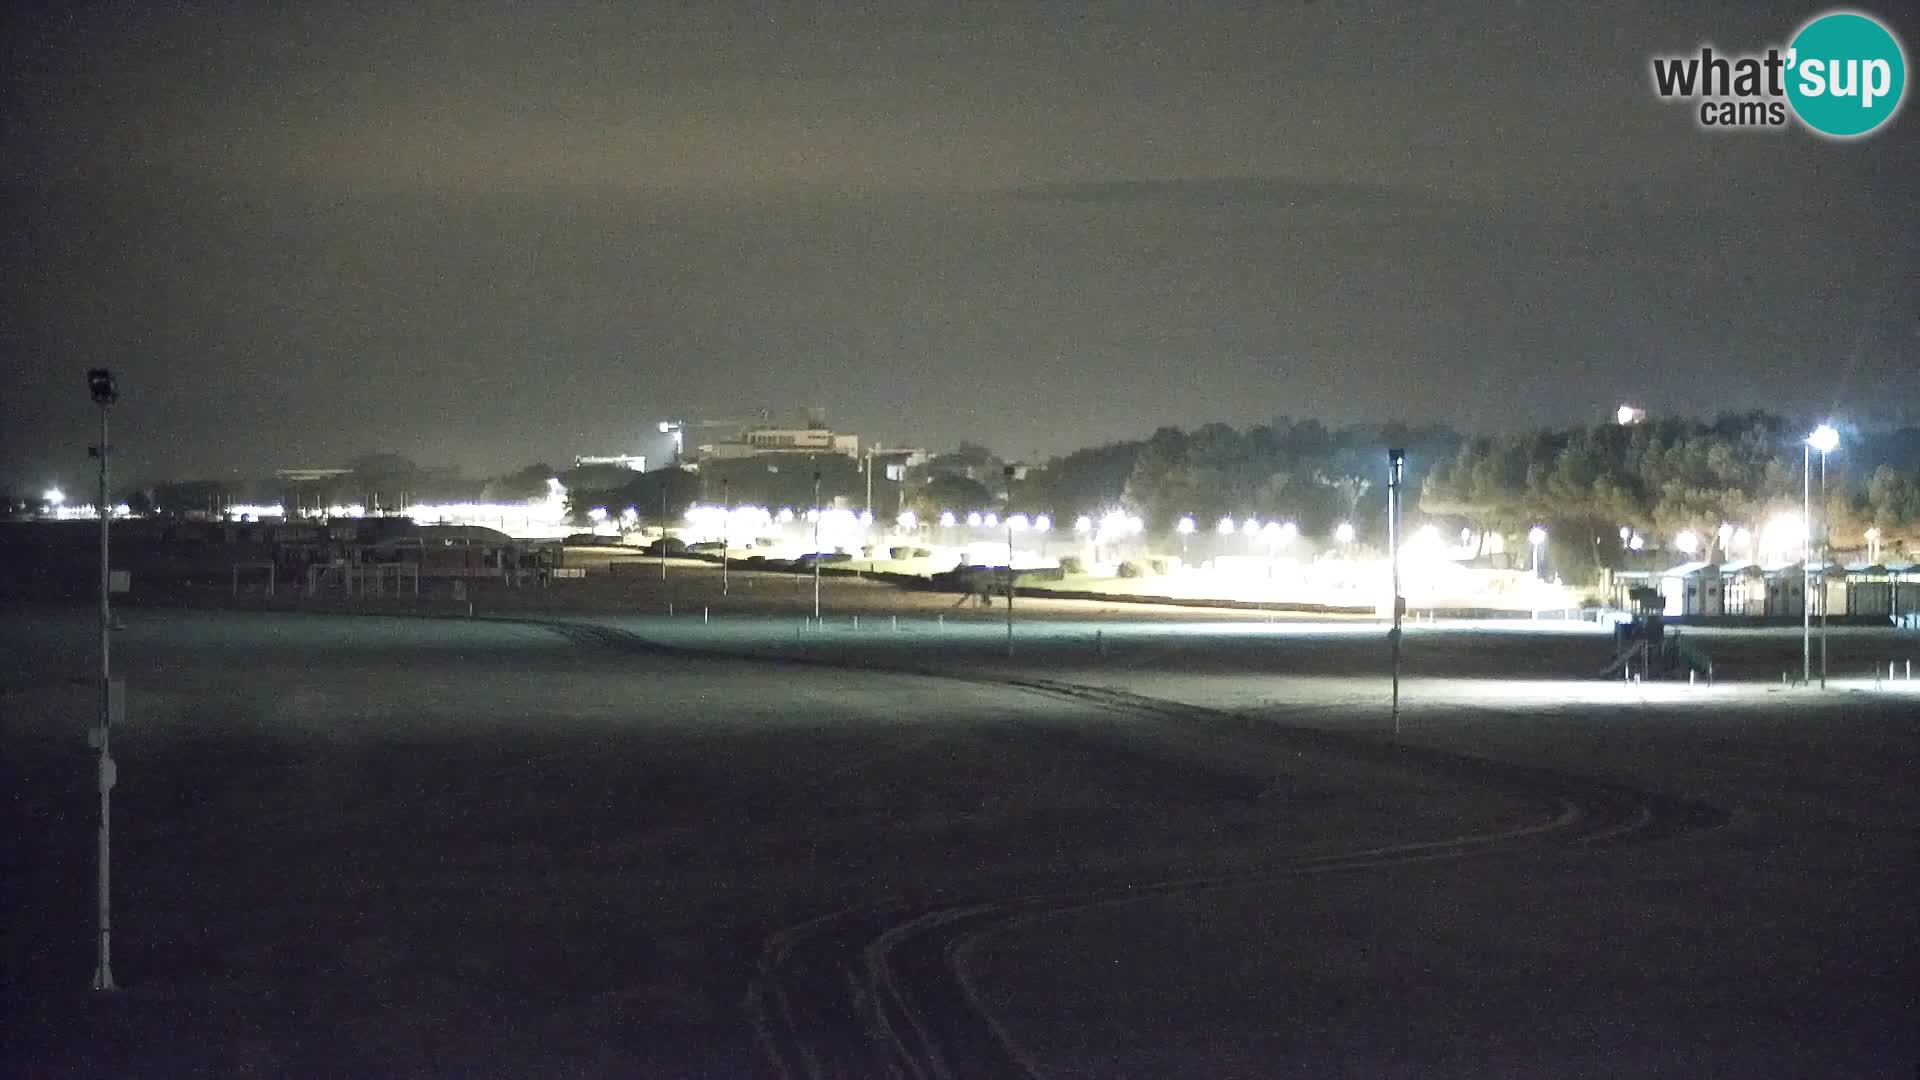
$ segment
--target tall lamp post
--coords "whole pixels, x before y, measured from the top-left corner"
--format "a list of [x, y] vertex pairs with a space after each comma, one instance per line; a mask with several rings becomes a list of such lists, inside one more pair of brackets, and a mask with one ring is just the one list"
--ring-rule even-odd
[[723, 579], [723, 597], [729, 594], [730, 525], [732, 512], [730, 490], [730, 479], [722, 478], [723, 496], [723, 515], [722, 520], [723, 542], [723, 557], [722, 561]]
[[1827, 631], [1828, 607], [1824, 579], [1827, 567], [1831, 557], [1829, 525], [1825, 511], [1826, 502], [1825, 491], [1828, 452], [1837, 448], [1839, 440], [1837, 431], [1824, 423], [1813, 434], [1815, 448], [1821, 451], [1821, 482], [1820, 489], [1822, 497], [1821, 536], [1822, 565], [1818, 580], [1821, 624], [1821, 687], [1825, 689], [1828, 670], [1828, 654]]
[[1177, 523], [1176, 530], [1180, 539], [1183, 566], [1187, 561], [1189, 537], [1195, 533], [1197, 527], [1195, 520], [1190, 516], [1182, 516]]
[[[1389, 469], [1388, 498], [1388, 534], [1390, 554], [1391, 614], [1390, 644], [1392, 672], [1391, 676], [1392, 688], [1391, 709], [1394, 733], [1397, 738], [1400, 732], [1399, 687], [1402, 629], [1402, 608], [1399, 553], [1399, 514], [1404, 461], [1404, 449], [1390, 448], [1387, 453]], [[1351, 528], [1343, 524], [1342, 528]]]
[[[1803, 519], [1805, 530], [1803, 545], [1803, 587], [1805, 594], [1803, 605], [1803, 686], [1811, 681], [1811, 617], [1815, 596], [1816, 581], [1812, 566], [1812, 541], [1814, 533], [1811, 499], [1811, 451], [1818, 450], [1821, 454], [1821, 490], [1824, 504], [1825, 475], [1827, 455], [1838, 446], [1839, 438], [1837, 431], [1828, 424], [1821, 424], [1808, 436], [1803, 445]], [[1822, 689], [1825, 689], [1827, 665], [1826, 606], [1821, 596]], [[1824, 565], [1819, 580], [1819, 587], [1824, 589]]]
[[1014, 534], [1018, 523], [1024, 523], [1024, 518], [1012, 512], [1013, 483], [1015, 476], [1015, 465], [1007, 464], [1003, 468], [1008, 500], [1008, 512], [1006, 516], [1007, 540], [1006, 595], [1006, 650], [1009, 657], [1013, 656], [1013, 613], [1015, 589], [1014, 560]]
[[820, 526], [822, 516], [820, 502], [821, 472], [817, 470], [813, 474], [813, 583], [813, 617], [817, 622], [820, 617]]
[[111, 577], [109, 547], [111, 504], [109, 500], [109, 409], [117, 399], [117, 383], [109, 369], [92, 369], [86, 373], [91, 397], [100, 410], [100, 436], [94, 454], [98, 460], [98, 507], [100, 518], [99, 614], [101, 698], [97, 738], [97, 780], [100, 808], [97, 836], [97, 959], [92, 988], [97, 991], [117, 990], [111, 970], [110, 838], [110, 793], [116, 782], [116, 766], [110, 754], [110, 733], [114, 713], [110, 658], [111, 611], [110, 606]]

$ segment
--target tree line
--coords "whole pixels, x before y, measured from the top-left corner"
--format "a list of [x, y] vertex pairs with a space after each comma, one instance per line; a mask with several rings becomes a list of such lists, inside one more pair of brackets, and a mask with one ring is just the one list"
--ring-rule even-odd
[[1626, 527], [1668, 547], [1683, 532], [1696, 537], [1699, 559], [1722, 562], [1727, 555], [1720, 528], [1724, 524], [1758, 533], [1775, 515], [1801, 515], [1812, 469], [1812, 497], [1833, 546], [1863, 547], [1872, 528], [1889, 550], [1901, 550], [1920, 530], [1920, 480], [1913, 469], [1920, 452], [1920, 432], [1903, 431], [1849, 438], [1829, 457], [1823, 498], [1820, 454], [1805, 451], [1806, 425], [1768, 413], [1726, 414], [1709, 421], [1666, 419], [1626, 426], [1611, 423], [1469, 438], [1428, 476], [1418, 505], [1423, 513], [1455, 516], [1482, 530], [1516, 534], [1538, 523], [1554, 534], [1602, 541]]
[[[1294, 521], [1304, 534], [1324, 534], [1344, 520], [1375, 541], [1383, 536], [1387, 447], [1406, 449], [1407, 514], [1517, 538], [1533, 525], [1547, 526], [1556, 546], [1578, 541], [1603, 558], [1607, 539], [1626, 526], [1661, 548], [1685, 531], [1696, 535], [1701, 559], [1723, 560], [1722, 522], [1757, 532], [1772, 516], [1801, 510], [1804, 423], [1757, 411], [1702, 420], [1667, 418], [1627, 426], [1609, 423], [1467, 437], [1448, 428], [1369, 425], [1330, 427], [1316, 420], [1285, 418], [1240, 429], [1219, 422], [1188, 430], [1166, 426], [1143, 438], [1080, 449], [1029, 465], [1009, 482], [1001, 455], [970, 442], [905, 471], [841, 455], [785, 455], [704, 462], [697, 472], [669, 469], [640, 474], [616, 467], [557, 469], [541, 462], [490, 479], [424, 466], [391, 452], [361, 455], [343, 475], [295, 494], [305, 503], [397, 507], [418, 502], [521, 501], [545, 496], [549, 477], [562, 479], [573, 512], [634, 507], [645, 521], [674, 520], [695, 502], [810, 506], [818, 471], [822, 500], [871, 506], [883, 522], [904, 508], [929, 521], [940, 512], [997, 509], [1049, 514], [1059, 523], [1116, 509], [1141, 515], [1158, 532], [1190, 514], [1202, 530], [1221, 517]], [[1859, 547], [1873, 528], [1887, 553], [1905, 552], [1920, 535], [1920, 428], [1849, 434], [1830, 459], [1822, 513], [1835, 546]], [[130, 494], [135, 510], [217, 513], [223, 502], [277, 502], [288, 494], [276, 480], [190, 481], [142, 486]]]

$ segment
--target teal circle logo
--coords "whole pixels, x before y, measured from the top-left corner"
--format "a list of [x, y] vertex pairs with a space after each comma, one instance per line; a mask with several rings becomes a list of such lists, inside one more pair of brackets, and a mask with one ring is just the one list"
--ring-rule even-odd
[[1905, 89], [1906, 61], [1900, 42], [1878, 20], [1853, 12], [1835, 12], [1815, 18], [1801, 29], [1789, 46], [1786, 93], [1792, 108], [1804, 124], [1817, 132], [1837, 139], [1866, 135], [1887, 122], [1899, 108]]

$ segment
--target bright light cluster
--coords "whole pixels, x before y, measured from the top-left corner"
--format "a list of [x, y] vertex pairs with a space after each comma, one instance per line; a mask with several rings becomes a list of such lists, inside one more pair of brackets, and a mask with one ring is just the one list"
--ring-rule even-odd
[[774, 512], [763, 506], [736, 506], [731, 508], [696, 504], [687, 509], [685, 520], [690, 529], [722, 539], [755, 537], [775, 522]]
[[[685, 513], [683, 538], [690, 542], [717, 541], [743, 544], [765, 537], [776, 526], [805, 525], [796, 542], [811, 545], [817, 524], [820, 550], [863, 546], [869, 541], [875, 520], [870, 511], [841, 508], [807, 508], [797, 512], [792, 507], [776, 510], [754, 505], [728, 507], [694, 504]], [[918, 521], [911, 513], [902, 513], [894, 523], [902, 529], [911, 530]]]
[[235, 503], [228, 506], [225, 511], [225, 516], [232, 519], [251, 519], [280, 518], [285, 516], [284, 507], [278, 504], [253, 504]]
[[1139, 535], [1144, 529], [1144, 521], [1137, 516], [1118, 510], [1113, 510], [1102, 515], [1098, 520], [1094, 535], [1096, 543], [1107, 543], [1126, 537]]
[[337, 504], [324, 507], [308, 508], [300, 511], [300, 517], [310, 519], [352, 518], [367, 517], [366, 507], [361, 504]]
[[1802, 554], [1809, 535], [1805, 523], [1798, 514], [1780, 513], [1771, 518], [1763, 527], [1759, 539], [1759, 547], [1767, 557], [1777, 560], [1793, 558]]

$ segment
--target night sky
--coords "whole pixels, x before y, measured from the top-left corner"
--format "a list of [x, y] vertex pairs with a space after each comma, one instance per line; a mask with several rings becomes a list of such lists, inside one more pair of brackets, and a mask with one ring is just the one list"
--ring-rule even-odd
[[[1920, 127], [1912, 100], [1888, 129], [1856, 144], [1827, 143], [1801, 130], [1710, 134], [1650, 92], [1650, 55], [1778, 44], [1819, 7], [1752, 4], [1370, 3], [975, 5], [891, 1], [869, 5], [648, 4], [356, 5], [10, 5], [0, 32], [0, 173], [7, 219], [0, 254], [0, 482], [19, 491], [84, 480], [91, 416], [82, 371], [103, 363], [121, 373], [120, 469], [144, 477], [328, 465], [377, 448], [484, 473], [585, 452], [659, 451], [660, 417], [732, 418], [819, 404], [843, 430], [936, 449], [970, 437], [1020, 457], [1215, 420], [1437, 421], [1484, 429], [1596, 419], [1624, 399], [1667, 413], [1746, 408], [1884, 418], [1920, 411]], [[1873, 5], [1916, 55], [1920, 21]]]

